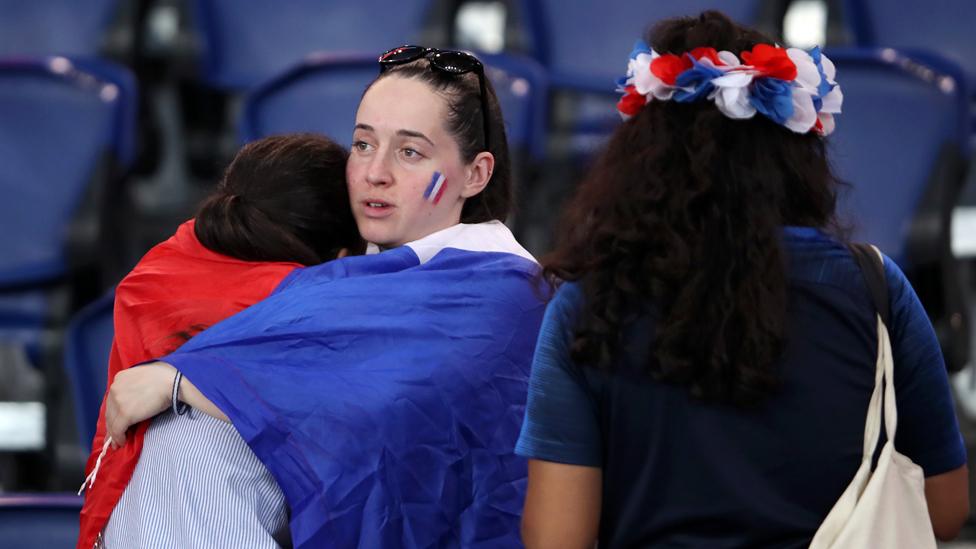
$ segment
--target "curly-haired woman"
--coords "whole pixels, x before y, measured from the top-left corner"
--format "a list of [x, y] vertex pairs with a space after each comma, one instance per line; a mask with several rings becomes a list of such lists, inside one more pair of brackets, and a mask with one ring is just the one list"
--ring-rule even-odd
[[[757, 32], [737, 25], [718, 12], [704, 12], [700, 17], [663, 20], [635, 50], [619, 109], [631, 118], [616, 131], [604, 153], [567, 208], [561, 242], [544, 263], [546, 274], [562, 284], [548, 308], [534, 360], [527, 414], [517, 452], [531, 459], [522, 535], [528, 547], [621, 547], [806, 547], [861, 463], [866, 409], [873, 390], [878, 345], [874, 306], [853, 256], [834, 233], [837, 184], [830, 171], [822, 135], [830, 132], [842, 100], [831, 63], [817, 51], [784, 50]], [[953, 538], [968, 513], [966, 456], [954, 412], [941, 352], [924, 310], [897, 265], [885, 258], [899, 420], [895, 446], [924, 469], [926, 498], [935, 535]]]

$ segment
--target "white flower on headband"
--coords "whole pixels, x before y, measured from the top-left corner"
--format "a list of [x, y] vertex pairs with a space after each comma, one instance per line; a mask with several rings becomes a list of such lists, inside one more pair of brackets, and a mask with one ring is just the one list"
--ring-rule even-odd
[[817, 120], [817, 110], [814, 101], [821, 78], [818, 70], [811, 56], [806, 52], [797, 48], [788, 48], [786, 52], [788, 57], [794, 62], [797, 72], [792, 92], [793, 115], [786, 121], [785, 126], [796, 133], [804, 133], [810, 130], [815, 124]]
[[825, 136], [834, 130], [833, 114], [840, 112], [843, 97], [839, 87], [834, 80], [836, 69], [817, 47], [809, 52], [794, 48], [787, 49], [760, 43], [750, 51], [742, 52], [741, 59], [731, 52], [717, 51], [712, 48], [697, 48], [680, 56], [672, 54], [660, 54], [639, 40], [632, 53], [628, 65], [627, 76], [620, 80], [618, 90], [625, 93], [617, 108], [625, 118], [633, 116], [650, 100], [688, 102], [705, 99], [712, 100], [721, 113], [733, 119], [749, 119], [758, 112], [798, 134], [813, 130]]
[[631, 65], [633, 69], [633, 84], [639, 94], [647, 96], [652, 96], [656, 99], [661, 100], [669, 100], [673, 96], [675, 88], [666, 84], [658, 78], [649, 70], [640, 70], [641, 67], [649, 67], [655, 58], [659, 56], [656, 51], [651, 53], [639, 53], [636, 58], [631, 60]]
[[842, 113], [843, 94], [841, 89], [835, 80], [836, 73], [836, 69], [832, 61], [821, 53], [817, 48], [815, 53], [820, 61], [820, 65], [824, 74], [824, 80], [831, 90], [821, 97], [822, 104], [818, 116], [818, 122], [819, 132], [823, 135], [829, 135], [835, 129], [834, 114]]
[[748, 119], [755, 115], [757, 109], [749, 102], [748, 87], [753, 81], [753, 74], [745, 70], [733, 70], [741, 67], [741, 63], [735, 55], [727, 51], [717, 53], [726, 66], [730, 67], [729, 71], [724, 75], [712, 80], [715, 89], [709, 99], [714, 100], [717, 107], [721, 112], [730, 118], [737, 119]]

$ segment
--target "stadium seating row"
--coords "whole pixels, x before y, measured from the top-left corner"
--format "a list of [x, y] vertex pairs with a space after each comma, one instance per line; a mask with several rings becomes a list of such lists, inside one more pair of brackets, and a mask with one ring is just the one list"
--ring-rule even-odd
[[[111, 252], [112, 213], [122, 207], [118, 191], [136, 158], [136, 81], [127, 69], [97, 58], [103, 35], [122, 1], [89, 0], [82, 11], [77, 1], [0, 2], [0, 186], [0, 333], [0, 342], [24, 346], [36, 367], [68, 372], [81, 447], [90, 444], [101, 398], [112, 331], [111, 292], [74, 314], [70, 294], [79, 272], [98, 270], [100, 258]], [[962, 368], [969, 356], [966, 299], [950, 240], [951, 217], [972, 151], [972, 110], [976, 78], [976, 36], [966, 23], [976, 17], [976, 4], [966, 0], [843, 0], [855, 48], [829, 48], [845, 93], [845, 111], [830, 142], [837, 175], [851, 185], [842, 195], [842, 211], [856, 239], [877, 243], [904, 268], [924, 300], [952, 369]], [[365, 86], [376, 73], [375, 54], [397, 42], [422, 42], [436, 0], [370, 2], [366, 9], [355, 3], [307, 0], [274, 3], [236, 0], [187, 0], [200, 40], [200, 80], [215, 89], [244, 95], [238, 130], [241, 143], [283, 131], [317, 131], [347, 143], [355, 107]], [[552, 0], [511, 0], [507, 4], [525, 35], [520, 53], [484, 54], [489, 76], [500, 96], [525, 195], [531, 193], [532, 174], [547, 164], [548, 141], [557, 125], [552, 108], [558, 98], [572, 97], [572, 116], [565, 131], [581, 145], [572, 154], [589, 154], [618, 123], [610, 91], [633, 41], [648, 20], [715, 7], [746, 23], [757, 23], [764, 11], [765, 0], [737, 0], [568, 2]], [[15, 539], [22, 548], [26, 527], [60, 538], [33, 538], [43, 547], [67, 546], [76, 525], [78, 499], [62, 496], [0, 496], [0, 545]], [[516, 221], [521, 227], [544, 222], [530, 209]], [[45, 342], [62, 331], [70, 315], [65, 342], [46, 349]]]
[[[924, 64], [893, 50], [854, 50], [831, 51], [845, 92], [845, 112], [830, 142], [838, 175], [851, 186], [841, 194], [843, 218], [853, 223], [854, 238], [877, 243], [908, 272], [920, 275], [929, 268], [952, 269], [948, 224], [962, 175], [968, 140], [964, 79], [955, 67]], [[106, 108], [99, 124], [85, 101], [64, 102], [64, 98], [43, 90], [51, 85], [72, 87], [79, 76], [53, 68], [67, 59], [57, 58], [30, 65], [0, 66], [0, 111], [17, 113], [23, 124], [4, 130], [3, 162], [24, 167], [3, 176], [18, 199], [0, 206], [9, 210], [6, 218], [19, 220], [5, 231], [0, 242], [0, 280], [9, 280], [17, 288], [42, 288], [47, 281], [63, 273], [68, 261], [63, 240], [75, 206], [101, 155], [107, 150], [125, 159], [125, 151], [116, 145], [125, 141], [129, 124], [116, 124], [116, 111]], [[242, 142], [277, 133], [308, 131], [345, 136], [352, 125], [355, 106], [365, 87], [377, 71], [372, 58], [325, 57], [312, 59], [259, 87], [245, 101]], [[513, 146], [524, 148], [530, 157], [544, 153], [531, 147], [546, 133], [543, 117], [546, 79], [542, 70], [527, 60], [488, 55], [489, 73], [501, 97]], [[81, 369], [82, 356], [90, 356], [87, 322], [98, 316], [83, 312], [74, 326], [79, 330], [69, 338], [67, 363], [76, 387], [82, 438], [90, 440], [99, 398], [104, 388], [104, 380], [93, 386], [92, 378], [104, 374], [104, 356]], [[100, 108], [107, 96], [125, 103], [123, 90], [101, 86], [79, 88], [92, 96], [90, 104]], [[16, 95], [20, 102], [4, 92], [17, 79], [37, 89]], [[940, 303], [949, 308], [963, 300], [932, 294], [926, 304]], [[93, 305], [102, 317], [111, 318], [110, 300]], [[96, 330], [104, 343], [110, 340], [111, 322]], [[92, 129], [102, 127], [105, 140], [92, 140]], [[26, 315], [35, 325], [43, 315], [43, 310]], [[57, 123], [44, 134], [45, 121], [53, 118]], [[63, 199], [65, 204], [55, 204], [52, 197]], [[23, 133], [32, 139], [13, 139]], [[935, 319], [955, 311], [941, 311]], [[4, 315], [13, 320], [15, 310]], [[5, 295], [19, 295], [11, 289]]]
[[[377, 0], [365, 5], [331, 0], [295, 0], [285, 3], [271, 3], [258, 0], [187, 0], [195, 28], [201, 39], [201, 78], [218, 88], [248, 89], [287, 68], [312, 51], [345, 52], [376, 52], [396, 43], [420, 39], [432, 14], [443, 3], [432, 0]], [[606, 77], [615, 78], [621, 50], [626, 52], [648, 21], [715, 8], [746, 24], [759, 24], [772, 0], [691, 0], [683, 2], [624, 0], [608, 0], [600, 3], [547, 0], [511, 0], [506, 3], [524, 28], [526, 50], [550, 70], [554, 85], [602, 89]], [[976, 49], [976, 39], [968, 24], [976, 15], [976, 6], [964, 0], [937, 0], [921, 3], [910, 0], [843, 0], [840, 6], [855, 45], [863, 47], [893, 47], [901, 50], [933, 52], [948, 57], [965, 69], [970, 77], [976, 76], [976, 59], [965, 53]], [[0, 4], [0, 56], [55, 54], [86, 58], [97, 55], [108, 28], [126, 0], [86, 0], [83, 5], [67, 0], [25, 2], [2, 0]], [[603, 36], [593, 36], [597, 20]]]

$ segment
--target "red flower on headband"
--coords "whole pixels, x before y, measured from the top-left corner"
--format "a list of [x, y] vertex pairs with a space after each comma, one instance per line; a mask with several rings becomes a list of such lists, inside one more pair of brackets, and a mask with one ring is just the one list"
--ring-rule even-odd
[[790, 81], [795, 79], [797, 75], [797, 68], [784, 49], [766, 44], [758, 44], [750, 51], [743, 51], [740, 56], [744, 63], [752, 66], [760, 75]]
[[715, 49], [710, 47], [698, 47], [680, 56], [673, 54], [664, 54], [654, 59], [651, 63], [651, 72], [659, 79], [666, 84], [674, 86], [677, 78], [681, 73], [693, 67], [692, 58], [695, 60], [700, 60], [704, 58], [711, 60], [714, 65], [718, 66], [725, 65], [719, 58]]
[[646, 97], [637, 92], [635, 86], [632, 85], [625, 88], [625, 94], [618, 102], [617, 107], [620, 112], [628, 116], [635, 116], [646, 103]]
[[664, 54], [652, 60], [650, 68], [651, 72], [659, 79], [666, 84], [673, 86], [679, 74], [692, 67], [692, 61], [685, 55], [680, 56], [672, 54]]
[[698, 60], [705, 58], [710, 59], [715, 66], [721, 66], [725, 64], [719, 59], [716, 49], [709, 47], [699, 47], [691, 50], [690, 52], [691, 56]]

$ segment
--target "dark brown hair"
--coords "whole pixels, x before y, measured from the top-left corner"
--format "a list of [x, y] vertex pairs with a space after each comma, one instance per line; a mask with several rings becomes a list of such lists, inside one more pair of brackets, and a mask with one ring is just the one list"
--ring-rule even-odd
[[[560, 241], [543, 263], [549, 280], [580, 281], [585, 300], [571, 349], [572, 359], [583, 365], [612, 370], [622, 343], [622, 328], [639, 315], [652, 313], [657, 320], [645, 372], [660, 381], [687, 386], [692, 395], [705, 400], [751, 407], [776, 390], [780, 377], [774, 366], [783, 349], [786, 330], [787, 292], [786, 263], [780, 240], [783, 225], [833, 226], [837, 184], [830, 171], [822, 139], [813, 134], [796, 134], [759, 115], [745, 121], [725, 118], [711, 102], [682, 103], [652, 101], [630, 120], [621, 125], [565, 210]], [[656, 51], [678, 54], [704, 46], [739, 53], [771, 40], [757, 32], [737, 25], [720, 12], [708, 11], [697, 17], [668, 19], [655, 26], [645, 39]]]
[[446, 123], [449, 132], [458, 143], [462, 158], [466, 162], [471, 162], [479, 152], [488, 151], [494, 156], [494, 167], [490, 180], [482, 192], [466, 200], [462, 209], [461, 223], [477, 223], [495, 220], [506, 221], [514, 205], [514, 195], [510, 157], [502, 113], [492, 84], [485, 74], [485, 85], [487, 96], [490, 142], [486, 147], [478, 75], [471, 73], [455, 75], [432, 68], [425, 58], [413, 62], [389, 67], [377, 77], [376, 81], [388, 76], [396, 76], [422, 81], [446, 99], [448, 113]]
[[245, 145], [227, 168], [215, 192], [204, 201], [196, 216], [195, 235], [206, 248], [222, 254], [247, 261], [285, 261], [313, 265], [335, 258], [341, 248], [349, 248], [352, 253], [362, 252], [363, 246], [351, 210], [345, 176], [345, 168], [348, 152], [341, 146], [326, 137], [312, 134], [293, 134], [268, 137]]

